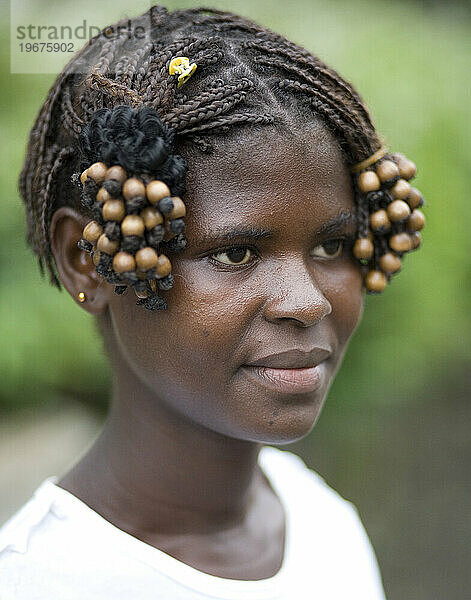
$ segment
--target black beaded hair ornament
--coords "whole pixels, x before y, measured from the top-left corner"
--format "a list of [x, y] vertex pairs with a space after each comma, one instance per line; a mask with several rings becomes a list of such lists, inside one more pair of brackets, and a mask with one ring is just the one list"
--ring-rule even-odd
[[114, 286], [116, 294], [122, 294], [128, 286], [133, 288], [139, 303], [149, 310], [167, 309], [166, 300], [158, 294], [158, 290], [169, 290], [174, 284], [168, 252], [178, 252], [186, 246], [186, 239], [184, 235], [186, 208], [180, 196], [185, 189], [186, 161], [173, 151], [174, 131], [162, 122], [154, 109], [148, 106], [136, 108], [121, 104], [111, 109], [99, 108], [83, 128], [79, 139], [83, 172], [74, 176], [82, 188], [81, 201], [93, 219], [85, 226], [78, 247], [91, 254], [97, 273]]
[[420, 192], [408, 183], [416, 174], [416, 167], [414, 163], [401, 154], [388, 154], [386, 148], [382, 147], [368, 158], [351, 167], [356, 198], [358, 221], [357, 238], [353, 247], [353, 254], [362, 266], [364, 277], [364, 284], [368, 293], [379, 293], [383, 291], [393, 275], [401, 269], [403, 255], [418, 248], [421, 243], [421, 236], [419, 232], [425, 225], [425, 218], [420, 208], [425, 202]]

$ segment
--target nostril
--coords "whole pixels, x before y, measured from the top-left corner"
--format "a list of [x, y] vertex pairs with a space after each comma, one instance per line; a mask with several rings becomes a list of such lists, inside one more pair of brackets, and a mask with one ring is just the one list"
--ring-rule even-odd
[[308, 327], [313, 323], [308, 323], [304, 321], [290, 317], [288, 317], [281, 319], [284, 321], [288, 321], [288, 322], [292, 321], [296, 326], [304, 328]]

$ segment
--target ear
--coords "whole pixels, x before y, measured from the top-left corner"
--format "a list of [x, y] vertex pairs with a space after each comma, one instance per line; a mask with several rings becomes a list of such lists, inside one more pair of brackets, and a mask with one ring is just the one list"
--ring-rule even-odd
[[[82, 236], [83, 229], [89, 220], [71, 207], [61, 207], [53, 215], [50, 226], [50, 234], [51, 246], [60, 279], [64, 286], [78, 304], [90, 313], [99, 315], [107, 310], [110, 286], [101, 276], [96, 273], [95, 266], [89, 253], [79, 249], [77, 245]], [[81, 303], [78, 298], [79, 292], [84, 292], [86, 300]]]

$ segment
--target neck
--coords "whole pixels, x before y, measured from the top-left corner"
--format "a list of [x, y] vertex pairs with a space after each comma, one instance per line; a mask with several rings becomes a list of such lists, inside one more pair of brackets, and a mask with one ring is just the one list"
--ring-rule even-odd
[[176, 413], [144, 385], [127, 365], [122, 362], [114, 367], [113, 395], [109, 414], [101, 434], [85, 457], [60, 481], [60, 485], [76, 494], [99, 513], [122, 529], [170, 535], [185, 533], [207, 533], [236, 525], [242, 522], [254, 497], [255, 485], [260, 483], [260, 471], [257, 465], [260, 444], [231, 438], [206, 428]]

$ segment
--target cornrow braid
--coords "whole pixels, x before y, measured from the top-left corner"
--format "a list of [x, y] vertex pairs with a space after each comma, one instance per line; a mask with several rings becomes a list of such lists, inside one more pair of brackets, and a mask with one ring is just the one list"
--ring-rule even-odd
[[[50, 220], [55, 210], [66, 203], [92, 218], [101, 218], [94, 204], [98, 188], [91, 182], [86, 183], [85, 197], [74, 182], [85, 165], [80, 162], [79, 137], [98, 110], [126, 106], [130, 109], [151, 108], [174, 138], [175, 147], [193, 146], [203, 152], [211, 152], [216, 138], [223, 140], [233, 131], [245, 127], [254, 129], [271, 126], [283, 133], [292, 129], [294, 105], [297, 119], [321, 119], [337, 140], [347, 166], [355, 171], [352, 177], [358, 224], [358, 239], [352, 251], [367, 274], [366, 288], [371, 292], [381, 291], [399, 267], [403, 253], [419, 246], [423, 216], [418, 208], [424, 203], [420, 193], [407, 182], [415, 175], [415, 166], [403, 156], [390, 154], [384, 151], [368, 110], [355, 88], [316, 56], [280, 35], [236, 14], [202, 7], [169, 12], [163, 6], [153, 6], [144, 14], [131, 20], [133, 27], [141, 27], [146, 35], [129, 39], [125, 34], [106, 39], [100, 32], [73, 57], [54, 82], [31, 130], [26, 157], [19, 181], [20, 193], [26, 205], [28, 240], [39, 259], [40, 268], [48, 271], [52, 283], [60, 287], [49, 239]], [[197, 72], [180, 88], [175, 76], [169, 73], [170, 62], [177, 57], [189, 57], [197, 66]], [[180, 230], [173, 239], [161, 241], [170, 252], [183, 246], [185, 237]], [[109, 241], [116, 241], [119, 232], [114, 224], [105, 224]], [[131, 212], [138, 210], [141, 201], [139, 197], [128, 206]], [[134, 248], [135, 240], [125, 240], [126, 248]], [[124, 20], [112, 26], [117, 32]], [[163, 302], [154, 300], [155, 307], [162, 307]], [[373, 155], [377, 160], [363, 162]], [[157, 243], [158, 234], [150, 242]]]
[[[307, 83], [313, 82], [307, 77], [322, 77], [335, 85], [331, 91], [334, 95], [340, 91], [343, 93], [336, 97], [341, 104], [349, 105], [349, 99], [355, 103], [355, 107], [362, 115], [366, 122], [370, 124], [372, 129], [374, 129], [367, 107], [363, 103], [360, 97], [353, 87], [347, 82], [341, 79], [339, 75], [332, 69], [328, 67], [321, 61], [304, 50], [285, 40], [278, 40], [277, 43], [267, 41], [263, 42], [257, 41], [244, 42], [244, 47], [249, 48], [253, 48], [260, 52], [280, 58], [287, 59], [297, 66], [296, 73], [307, 79]], [[308, 69], [309, 73], [304, 73], [303, 68]]]

